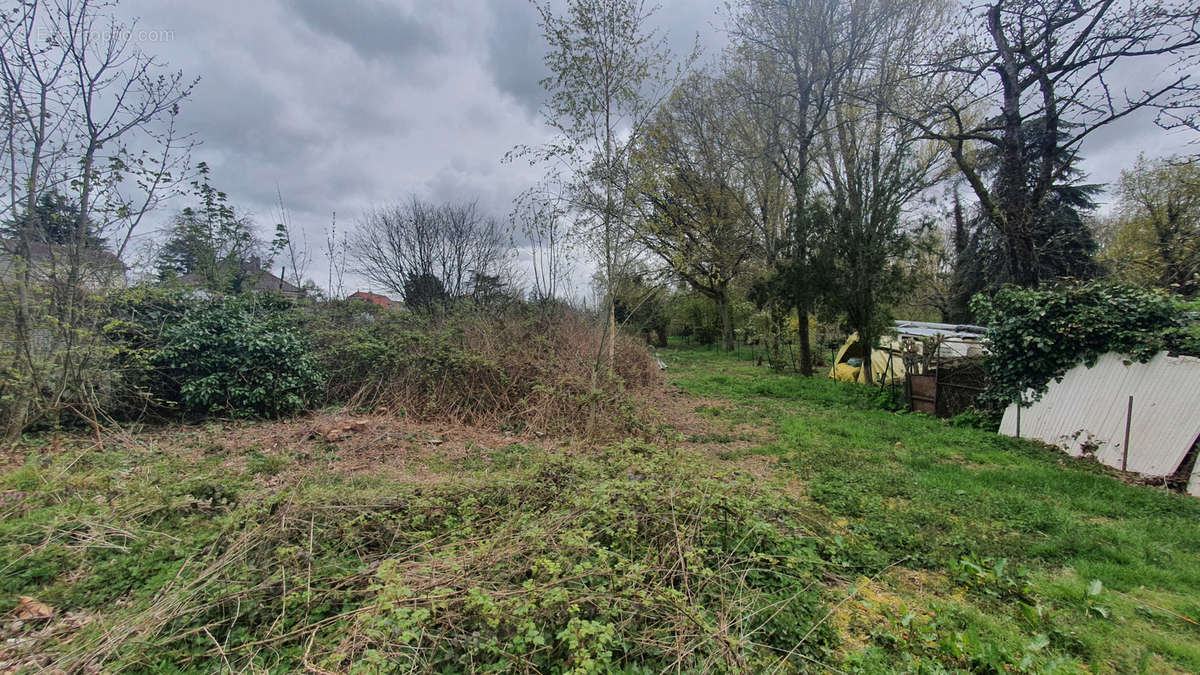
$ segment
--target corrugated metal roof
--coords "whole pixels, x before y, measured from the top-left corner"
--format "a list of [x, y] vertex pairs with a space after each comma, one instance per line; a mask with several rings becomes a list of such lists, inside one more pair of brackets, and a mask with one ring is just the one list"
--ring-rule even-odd
[[[1057, 445], [1074, 456], [1081, 456], [1084, 444], [1096, 444], [1095, 458], [1107, 465], [1119, 468], [1121, 464], [1129, 395], [1133, 396], [1132, 423], [1130, 427], [1128, 470], [1152, 476], [1166, 476], [1175, 472], [1200, 433], [1200, 358], [1174, 357], [1161, 353], [1148, 363], [1126, 363], [1123, 356], [1109, 352], [1091, 368], [1080, 365], [1068, 371], [1060, 382], [1052, 382], [1040, 401], [1021, 411], [1021, 436]], [[1005, 412], [999, 433], [1016, 436], [1016, 406], [1011, 404]], [[1193, 476], [1193, 483], [1200, 483], [1200, 478]]]
[[903, 321], [897, 320], [892, 324], [898, 334], [929, 337], [941, 334], [947, 338], [974, 341], [981, 340], [986, 332], [986, 327], [960, 324], [949, 324], [929, 322]]
[[[931, 338], [941, 335], [943, 340], [938, 349], [939, 355], [945, 358], [963, 357], [986, 354], [987, 350], [982, 341], [986, 329], [980, 326], [897, 320], [893, 322], [893, 327], [899, 337]], [[900, 345], [896, 343], [893, 348], [899, 349]]]

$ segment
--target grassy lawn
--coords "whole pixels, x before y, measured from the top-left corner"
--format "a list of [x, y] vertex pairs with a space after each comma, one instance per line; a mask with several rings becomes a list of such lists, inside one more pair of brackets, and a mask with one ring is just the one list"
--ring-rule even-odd
[[1097, 465], [1076, 461], [1043, 447], [972, 428], [956, 428], [936, 419], [881, 410], [871, 389], [827, 380], [775, 374], [735, 356], [702, 350], [673, 349], [662, 353], [673, 383], [689, 393], [729, 402], [727, 406], [708, 406], [702, 411], [733, 425], [752, 423], [772, 430], [774, 441], [730, 454], [760, 453], [798, 480], [803, 497], [823, 507], [837, 526], [844, 549], [837, 557], [854, 580], [856, 594], [837, 611], [846, 669], [934, 671], [957, 664], [983, 670], [1025, 665], [1029, 670], [1076, 669], [1116, 672], [1200, 672], [1200, 500], [1121, 482]]

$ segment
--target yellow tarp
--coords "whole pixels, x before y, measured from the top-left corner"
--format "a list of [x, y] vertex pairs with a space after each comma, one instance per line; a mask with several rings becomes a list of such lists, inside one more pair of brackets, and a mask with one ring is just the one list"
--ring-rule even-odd
[[862, 368], [851, 366], [847, 363], [837, 363], [831, 372], [830, 376], [839, 381], [852, 382], [859, 380]]
[[[906, 374], [901, 357], [891, 354], [886, 347], [899, 349], [899, 344], [894, 340], [885, 338], [883, 347], [878, 347], [871, 352], [872, 379], [877, 383], [881, 381], [889, 383], [895, 380], [902, 380]], [[862, 368], [850, 366], [847, 362], [850, 357], [847, 352], [857, 345], [859, 336], [855, 333], [849, 336], [839, 351], [829, 372], [829, 378], [845, 381], [857, 381], [864, 384], [868, 384]]]

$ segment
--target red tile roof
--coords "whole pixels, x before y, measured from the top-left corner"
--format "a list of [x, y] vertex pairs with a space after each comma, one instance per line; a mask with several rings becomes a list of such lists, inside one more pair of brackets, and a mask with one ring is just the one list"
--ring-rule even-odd
[[382, 307], [390, 309], [398, 306], [402, 304], [383, 295], [369, 292], [358, 291], [350, 295], [348, 299], [357, 299], [372, 303]]

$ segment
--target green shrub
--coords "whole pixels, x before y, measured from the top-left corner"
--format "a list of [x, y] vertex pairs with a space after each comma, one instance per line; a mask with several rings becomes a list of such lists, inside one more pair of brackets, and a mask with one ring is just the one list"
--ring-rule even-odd
[[1094, 282], [1038, 289], [1005, 287], [990, 298], [980, 294], [972, 300], [972, 310], [988, 327], [987, 341], [991, 353], [987, 361], [990, 384], [982, 399], [989, 404], [1003, 407], [1032, 390], [1035, 401], [1045, 392], [1050, 381], [1061, 377], [1071, 368], [1081, 362], [1091, 365], [1106, 352], [1118, 352], [1140, 361], [1147, 361], [1160, 351], [1188, 349], [1184, 310], [1177, 301], [1159, 291], [1109, 282]]
[[282, 296], [256, 294], [239, 297], [209, 297], [187, 289], [142, 286], [129, 289], [108, 298], [106, 310], [110, 318], [102, 330], [112, 347], [111, 368], [121, 377], [121, 394], [108, 414], [121, 418], [133, 418], [146, 411], [226, 415], [236, 417], [275, 417], [297, 413], [313, 402], [324, 381], [305, 331], [298, 324], [295, 306]]
[[214, 414], [238, 417], [277, 417], [296, 413], [308, 407], [324, 381], [305, 334], [296, 326], [287, 301], [266, 296], [202, 300], [190, 299], [185, 308], [156, 296], [140, 306], [143, 310], [124, 332], [131, 357], [147, 365], [154, 372], [143, 381], [156, 404], [195, 414]]
[[999, 416], [995, 410], [981, 409], [972, 407], [948, 419], [947, 423], [953, 427], [982, 429], [987, 431], [996, 432], [1000, 423]]

